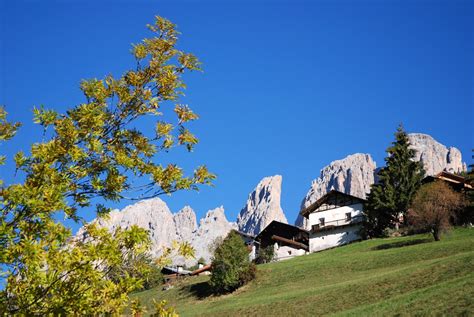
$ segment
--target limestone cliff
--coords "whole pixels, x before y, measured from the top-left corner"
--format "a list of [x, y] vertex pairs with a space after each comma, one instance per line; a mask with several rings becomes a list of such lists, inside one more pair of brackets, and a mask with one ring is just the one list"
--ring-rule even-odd
[[[136, 225], [149, 231], [152, 245], [150, 250], [151, 256], [159, 256], [166, 247], [170, 247], [174, 241], [181, 242], [188, 241], [195, 249], [195, 259], [185, 259], [173, 254], [172, 259], [175, 264], [180, 264], [193, 265], [201, 257], [209, 261], [212, 254], [209, 250], [209, 246], [211, 246], [217, 238], [224, 238], [231, 229], [237, 229], [235, 223], [228, 222], [225, 216], [223, 206], [207, 212], [205, 218], [201, 219], [199, 227], [197, 226], [195, 213], [191, 207], [186, 206], [177, 213], [173, 215], [164, 201], [159, 198], [144, 200], [128, 206], [121, 210], [115, 210], [110, 213], [107, 219], [100, 218], [95, 220], [99, 225], [107, 228], [111, 231], [118, 227], [127, 228], [132, 225]], [[76, 235], [80, 238], [85, 238], [81, 236], [83, 232], [81, 228]]]
[[128, 228], [132, 225], [136, 225], [142, 228], [149, 230], [152, 245], [151, 250], [152, 255], [156, 256], [160, 254], [164, 247], [170, 246], [172, 242], [179, 239], [176, 233], [176, 229], [174, 224], [173, 215], [164, 201], [159, 198], [144, 200], [128, 206], [121, 210], [115, 210], [110, 213], [107, 219], [100, 218], [96, 220], [99, 225], [107, 228], [111, 231], [118, 227]]
[[466, 170], [466, 164], [462, 162], [462, 154], [456, 147], [447, 147], [437, 141], [432, 137], [430, 135], [418, 133], [413, 133], [408, 135], [412, 148], [416, 150], [416, 159], [422, 162], [427, 175], [434, 175], [444, 170], [453, 173], [458, 173]]
[[[301, 210], [307, 207], [332, 189], [347, 193], [358, 197], [365, 198], [370, 189], [370, 185], [374, 183], [374, 171], [377, 165], [369, 154], [364, 154], [359, 153], [350, 155], [343, 159], [334, 161], [322, 169], [318, 178], [313, 181], [309, 190], [301, 204]], [[295, 225], [308, 229], [308, 225], [305, 218], [298, 215]]]
[[173, 215], [174, 227], [176, 231], [176, 235], [179, 241], [191, 241], [194, 235], [194, 233], [198, 228], [196, 219], [196, 215], [193, 209], [189, 206], [186, 206], [177, 213]]
[[275, 220], [286, 223], [287, 221], [280, 204], [281, 198], [281, 194], [282, 176], [278, 175], [266, 177], [261, 180], [253, 191], [249, 195], [246, 203], [244, 207], [240, 212], [237, 219], [237, 224], [240, 231], [253, 235], [257, 235], [261, 231], [271, 222]]
[[196, 254], [196, 260], [202, 257], [208, 262], [211, 260], [216, 240], [224, 238], [232, 229], [237, 229], [236, 224], [228, 221], [225, 215], [223, 206], [210, 210], [206, 213], [205, 217], [200, 220], [199, 227], [193, 234], [193, 237], [191, 241], [192, 246], [195, 248]]

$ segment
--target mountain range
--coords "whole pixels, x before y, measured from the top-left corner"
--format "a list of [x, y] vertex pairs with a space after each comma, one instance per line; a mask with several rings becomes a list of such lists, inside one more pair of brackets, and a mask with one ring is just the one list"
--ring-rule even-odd
[[[281, 195], [282, 176], [276, 175], [263, 178], [249, 195], [235, 222], [231, 222], [226, 218], [223, 205], [208, 211], [198, 224], [195, 212], [190, 206], [186, 206], [177, 212], [173, 214], [163, 200], [156, 198], [140, 201], [121, 210], [113, 210], [107, 219], [92, 220], [112, 230], [118, 226], [126, 228], [134, 224], [149, 230], [152, 243], [151, 253], [155, 256], [159, 255], [165, 247], [170, 246], [173, 241], [188, 241], [196, 250], [196, 259], [186, 260], [178, 256], [171, 257], [174, 263], [194, 264], [198, 258], [203, 257], [206, 261], [210, 261], [216, 239], [225, 237], [230, 230], [234, 229], [255, 236], [273, 220], [289, 223], [280, 205]], [[365, 198], [376, 178], [377, 166], [370, 154], [355, 153], [339, 160], [334, 161], [320, 171], [319, 177], [313, 180], [310, 187], [301, 204], [301, 209], [305, 208], [332, 189], [347, 193], [358, 197]], [[461, 152], [456, 147], [447, 147], [437, 141], [427, 134], [411, 133], [409, 137], [411, 145], [416, 151], [416, 159], [422, 162], [427, 175], [433, 175], [444, 170], [456, 173], [466, 170], [466, 164], [462, 162]], [[295, 221], [295, 225], [308, 229], [305, 219], [299, 215]]]

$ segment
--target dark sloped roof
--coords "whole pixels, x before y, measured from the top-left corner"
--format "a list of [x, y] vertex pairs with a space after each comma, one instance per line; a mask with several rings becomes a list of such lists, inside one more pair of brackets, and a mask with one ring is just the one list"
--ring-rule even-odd
[[171, 274], [186, 275], [190, 275], [192, 272], [188, 270], [185, 270], [183, 269], [179, 271], [177, 267], [170, 267], [166, 266], [162, 268], [161, 272], [164, 274]]
[[300, 214], [305, 217], [325, 203], [332, 197], [336, 195], [344, 196], [353, 199], [351, 200], [356, 200], [361, 202], [365, 202], [367, 200], [355, 196], [338, 191], [333, 189], [306, 208], [302, 210], [301, 210]]
[[299, 233], [306, 236], [309, 236], [309, 231], [296, 226], [291, 225], [274, 220], [270, 224], [265, 227], [255, 238], [255, 240], [259, 241], [265, 236], [271, 236], [275, 234], [285, 237], [290, 237], [298, 235]]
[[461, 189], [463, 188], [467, 190], [472, 190], [474, 186], [464, 177], [463, 176], [454, 174], [446, 171], [444, 171], [432, 176], [428, 176], [423, 179], [423, 183], [428, 183], [438, 179], [439, 180], [445, 181], [455, 185], [459, 188]]

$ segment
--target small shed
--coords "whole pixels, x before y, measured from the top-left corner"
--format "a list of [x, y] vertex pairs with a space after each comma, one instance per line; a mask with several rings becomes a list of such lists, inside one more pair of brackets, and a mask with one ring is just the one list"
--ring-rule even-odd
[[189, 276], [192, 272], [183, 268], [183, 266], [179, 265], [177, 266], [166, 266], [161, 269], [161, 272], [164, 276], [166, 282], [168, 283], [181, 277]]

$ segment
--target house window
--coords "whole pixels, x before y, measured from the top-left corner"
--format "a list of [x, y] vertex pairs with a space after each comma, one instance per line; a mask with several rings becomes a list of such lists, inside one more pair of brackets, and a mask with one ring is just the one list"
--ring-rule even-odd
[[346, 221], [349, 221], [347, 222], [351, 221], [351, 213], [349, 212], [347, 213], [346, 214]]
[[314, 232], [318, 230], [319, 228], [319, 224], [315, 224], [317, 225], [312, 225], [312, 231]]
[[319, 221], [320, 221], [320, 225], [323, 226], [325, 225], [325, 218], [320, 218]]

